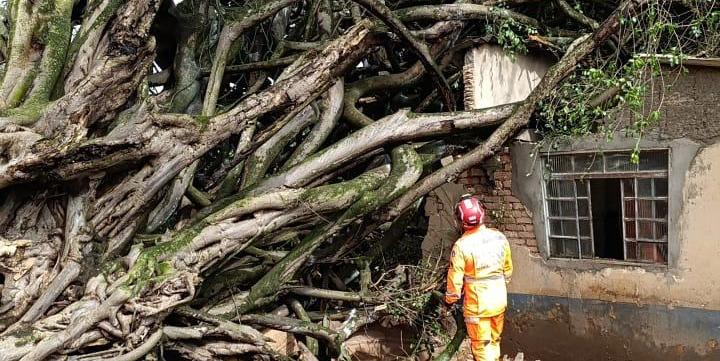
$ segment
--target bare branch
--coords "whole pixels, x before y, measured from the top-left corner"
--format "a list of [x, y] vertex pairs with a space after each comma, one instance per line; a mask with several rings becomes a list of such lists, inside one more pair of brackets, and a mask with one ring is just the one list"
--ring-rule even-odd
[[352, 0], [364, 7], [380, 19], [414, 49], [416, 53], [420, 56], [420, 60], [429, 72], [433, 80], [439, 88], [443, 98], [445, 105], [449, 111], [455, 111], [455, 104], [451, 90], [440, 69], [435, 62], [427, 46], [415, 38], [410, 31], [393, 13], [388, 7], [378, 0]]
[[151, 335], [141, 345], [129, 352], [118, 356], [114, 356], [113, 360], [118, 361], [135, 361], [143, 357], [150, 352], [159, 342], [163, 335], [163, 329], [159, 329]]
[[254, 191], [259, 192], [278, 187], [301, 187], [324, 174], [334, 170], [358, 156], [389, 143], [406, 141], [436, 135], [447, 134], [455, 130], [481, 128], [500, 124], [512, 111], [514, 105], [506, 105], [477, 111], [449, 113], [423, 114], [414, 114], [407, 110], [403, 110], [379, 120], [370, 125], [363, 128], [331, 146], [317, 153], [314, 157], [264, 181]]
[[232, 23], [223, 28], [215, 54], [213, 65], [211, 71], [206, 95], [203, 104], [203, 115], [210, 116], [214, 115], [217, 104], [220, 88], [225, 70], [225, 66], [229, 56], [232, 45], [243, 32], [275, 14], [282, 9], [295, 3], [298, 0], [276, 0], [266, 3], [262, 3], [260, 7], [254, 8], [249, 4], [245, 6], [247, 10], [240, 20]]
[[[300, 302], [293, 298], [289, 300], [289, 305], [297, 317], [301, 320], [307, 322], [312, 322], [310, 317], [305, 309]], [[308, 337], [306, 341], [307, 343], [307, 351], [312, 355], [318, 355], [319, 351], [319, 347], [317, 339], [312, 338]]]
[[[282, 66], [290, 65], [300, 57], [300, 53], [287, 56], [269, 60], [243, 64], [227, 66], [225, 69], [225, 74], [231, 74], [243, 72], [253, 70], [262, 70], [273, 69]], [[202, 74], [204, 77], [210, 75], [210, 71], [203, 71]]]
[[330, 329], [310, 322], [298, 320], [293, 318], [270, 315], [260, 315], [254, 314], [241, 316], [240, 320], [244, 323], [247, 323], [293, 333], [312, 337], [323, 340], [328, 344], [335, 354], [339, 354], [341, 335]]
[[597, 29], [600, 25], [598, 22], [582, 13], [574, 8], [564, 0], [555, 0], [556, 3], [568, 16], [582, 24], [587, 26], [593, 30]]
[[311, 132], [295, 150], [283, 166], [282, 169], [286, 169], [303, 161], [318, 150], [322, 145], [335, 127], [340, 117], [344, 93], [344, 81], [338, 80], [321, 99], [319, 106], [321, 114], [317, 123]]
[[333, 290], [308, 287], [291, 287], [287, 289], [292, 293], [301, 296], [324, 299], [361, 303], [366, 304], [375, 304], [382, 303], [382, 301], [371, 296], [362, 295], [362, 294], [354, 292], [338, 291]]

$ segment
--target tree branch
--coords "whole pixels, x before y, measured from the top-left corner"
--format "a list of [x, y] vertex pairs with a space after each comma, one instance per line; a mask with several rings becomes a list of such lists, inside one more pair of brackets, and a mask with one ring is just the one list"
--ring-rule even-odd
[[507, 9], [483, 5], [460, 3], [454, 4], [432, 5], [424, 5], [399, 9], [395, 11], [395, 15], [401, 20], [405, 22], [409, 22], [423, 20], [447, 21], [452, 20], [475, 20], [498, 19], [504, 18], [511, 19], [535, 28], [539, 28], [541, 24], [536, 20], [528, 16]]
[[146, 341], [136, 348], [125, 354], [113, 357], [113, 361], [135, 361], [143, 357], [151, 351], [160, 341], [163, 335], [163, 329], [159, 329], [148, 337]]
[[281, 169], [285, 170], [303, 161], [314, 153], [321, 147], [335, 127], [340, 117], [343, 102], [344, 90], [344, 81], [338, 80], [328, 91], [322, 98], [319, 103], [320, 116], [317, 123], [311, 132], [293, 152]]
[[382, 303], [382, 301], [371, 296], [367, 296], [354, 292], [340, 291], [307, 287], [291, 287], [287, 290], [296, 295], [307, 297], [323, 299], [343, 301], [367, 304], [375, 304]]
[[279, 187], [301, 187], [311, 182], [315, 179], [338, 168], [359, 156], [384, 145], [437, 135], [448, 134], [454, 131], [465, 129], [476, 129], [500, 124], [512, 111], [514, 105], [504, 105], [498, 107], [475, 111], [448, 113], [422, 114], [414, 114], [405, 109], [377, 121], [372, 124], [361, 129], [331, 146], [317, 153], [306, 161], [263, 181], [253, 192], [260, 192]]
[[510, 117], [481, 145], [472, 150], [459, 159], [427, 176], [389, 207], [389, 217], [396, 217], [419, 198], [475, 164], [479, 163], [496, 152], [515, 132], [527, 124], [538, 103], [551, 92], [558, 83], [573, 70], [579, 61], [593, 51], [617, 31], [620, 25], [620, 18], [631, 9], [636, 8], [644, 4], [648, 0], [626, 0], [618, 8], [592, 35], [587, 35], [576, 40], [562, 59], [548, 70], [540, 82], [523, 102], [515, 109]]
[[574, 8], [568, 3], [564, 0], [555, 0], [556, 3], [560, 8], [563, 12], [573, 19], [586, 26], [593, 30], [597, 29], [600, 25], [598, 22], [582, 13]]
[[239, 318], [244, 323], [252, 324], [301, 335], [308, 336], [318, 339], [324, 340], [328, 344], [335, 354], [339, 354], [341, 335], [335, 331], [325, 327], [309, 322], [287, 317], [268, 315], [260, 315], [255, 314], [251, 315], [244, 315]]
[[439, 89], [446, 107], [450, 111], [455, 111], [455, 102], [451, 90], [440, 69], [435, 62], [427, 46], [415, 38], [410, 31], [393, 13], [388, 7], [378, 0], [354, 0], [352, 1], [359, 4], [376, 16], [413, 48], [414, 51], [420, 56], [420, 60], [427, 69]]
[[[307, 312], [300, 302], [293, 298], [289, 300], [289, 305], [297, 317], [301, 320], [307, 322], [312, 322]], [[306, 340], [307, 346], [307, 351], [312, 355], [319, 355], [319, 349], [318, 340], [309, 336]]]
[[[210, 74], [206, 95], [203, 102], [203, 115], [208, 116], [214, 115], [227, 60], [231, 50], [232, 45], [242, 33], [262, 21], [267, 19], [282, 9], [298, 1], [296, 0], [276, 0], [264, 3], [261, 1], [257, 0], [245, 5], [245, 10], [242, 16], [238, 16], [241, 20], [232, 23], [223, 28], [221, 33], [219, 42], [216, 50], [212, 68]], [[257, 7], [259, 2], [261, 6]]]

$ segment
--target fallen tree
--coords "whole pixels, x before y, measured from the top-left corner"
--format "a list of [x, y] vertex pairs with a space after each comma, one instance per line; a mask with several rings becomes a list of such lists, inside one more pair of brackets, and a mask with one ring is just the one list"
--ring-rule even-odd
[[[623, 67], [640, 50], [667, 48], [668, 44], [640, 38], [625, 23], [665, 8], [667, 19], [673, 18], [672, 5], [696, 9], [698, 18], [718, 11], [695, 4], [660, 5], [640, 0], [630, 0], [604, 7], [589, 1], [585, 14], [562, 0], [552, 4], [521, 1], [416, 5], [375, 1], [290, 0], [248, 1], [125, 1], [14, 0], [5, 4], [2, 34], [3, 77], [0, 86], [0, 270], [3, 280], [0, 308], [0, 360], [75, 359], [147, 360], [161, 350], [181, 358], [214, 360], [241, 355], [261, 359], [287, 359], [270, 346], [260, 330], [277, 328], [302, 340], [301, 359], [344, 357], [343, 341], [365, 325], [401, 314], [410, 323], [425, 316], [443, 269], [432, 264], [430, 275], [412, 265], [378, 265], [381, 250], [399, 238], [425, 194], [497, 152], [519, 130], [538, 117], [538, 109], [581, 70], [596, 62]], [[497, 42], [513, 53], [534, 46], [556, 55], [558, 59], [525, 101], [482, 110], [462, 109], [462, 89], [457, 86], [465, 49], [480, 42]], [[615, 107], [624, 87], [588, 91], [594, 108]], [[484, 137], [475, 148], [452, 144], [458, 133]], [[694, 52], [712, 53], [718, 48], [709, 35], [706, 42], [692, 41]], [[443, 167], [438, 160], [451, 154], [456, 160]]]

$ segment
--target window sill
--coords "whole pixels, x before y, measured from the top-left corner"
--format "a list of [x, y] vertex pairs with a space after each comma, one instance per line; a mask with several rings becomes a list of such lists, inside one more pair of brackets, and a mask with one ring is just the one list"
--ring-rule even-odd
[[550, 257], [545, 259], [548, 264], [563, 268], [569, 268], [583, 270], [594, 270], [611, 267], [614, 268], [641, 268], [645, 270], [661, 272], [668, 271], [670, 266], [667, 264], [648, 263], [624, 261], [619, 260], [595, 258], [593, 259], [577, 259], [553, 257]]

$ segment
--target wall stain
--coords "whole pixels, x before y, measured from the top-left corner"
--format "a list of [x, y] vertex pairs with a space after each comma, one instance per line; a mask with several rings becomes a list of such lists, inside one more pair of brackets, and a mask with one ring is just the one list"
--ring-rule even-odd
[[589, 300], [517, 294], [511, 294], [503, 342], [503, 353], [510, 354], [523, 351], [528, 358], [555, 361], [574, 361], [579, 359], [591, 361], [617, 361], [621, 360], [644, 361], [699, 361], [720, 359], [720, 327], [720, 311], [710, 311], [687, 308], [672, 308], [650, 305], [640, 306], [629, 303], [617, 303]]

